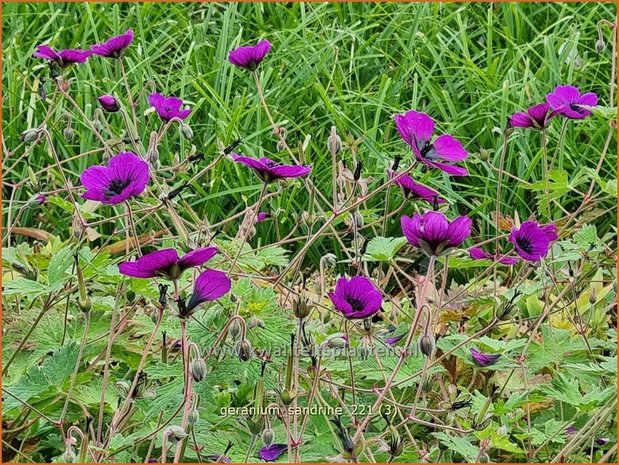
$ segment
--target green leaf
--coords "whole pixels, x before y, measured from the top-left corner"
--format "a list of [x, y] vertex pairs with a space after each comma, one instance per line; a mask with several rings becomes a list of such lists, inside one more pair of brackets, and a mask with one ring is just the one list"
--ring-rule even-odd
[[404, 237], [392, 238], [394, 237], [375, 237], [369, 241], [364, 258], [365, 261], [389, 262], [393, 260], [400, 249], [407, 243], [407, 239]]
[[48, 283], [51, 285], [65, 281], [69, 278], [66, 274], [67, 269], [70, 267], [73, 261], [73, 249], [69, 247], [62, 249], [53, 255], [48, 266]]
[[444, 432], [439, 432], [437, 433], [432, 433], [442, 444], [453, 452], [460, 455], [468, 462], [475, 462], [479, 453], [479, 447], [473, 444], [463, 437], [451, 436]]

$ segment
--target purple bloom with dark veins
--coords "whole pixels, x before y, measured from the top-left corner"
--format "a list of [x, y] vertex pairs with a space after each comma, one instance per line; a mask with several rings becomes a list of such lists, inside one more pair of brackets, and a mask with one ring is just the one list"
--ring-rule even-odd
[[388, 345], [392, 346], [396, 345], [399, 341], [405, 337], [407, 335], [404, 333], [398, 336], [394, 336], [387, 338], [386, 338], [384, 342]]
[[551, 110], [548, 103], [542, 103], [533, 106], [527, 109], [526, 112], [518, 112], [512, 115], [509, 120], [509, 124], [513, 127], [530, 128], [540, 130], [548, 127], [552, 118], [557, 114]]
[[479, 366], [485, 367], [490, 366], [496, 363], [500, 357], [500, 354], [492, 354], [482, 353], [471, 347], [470, 352], [473, 359]]
[[258, 223], [262, 222], [269, 218], [270, 216], [271, 215], [267, 212], [260, 211], [256, 216], [256, 218], [255, 222]]
[[411, 110], [404, 114], [396, 114], [394, 118], [397, 129], [403, 140], [411, 146], [418, 161], [428, 166], [437, 168], [453, 176], [468, 176], [468, 171], [464, 168], [450, 164], [467, 159], [468, 154], [460, 142], [450, 135], [444, 134], [432, 140], [435, 127], [434, 122], [427, 114]]
[[287, 444], [275, 443], [268, 446], [263, 446], [258, 452], [258, 457], [266, 462], [272, 462], [278, 460], [282, 455], [288, 448]]
[[262, 40], [254, 46], [244, 46], [234, 49], [229, 52], [229, 61], [234, 65], [251, 71], [255, 71], [260, 63], [271, 49], [271, 43], [267, 40]]
[[188, 117], [192, 110], [190, 109], [180, 109], [183, 104], [183, 100], [177, 97], [166, 97], [158, 93], [151, 93], [148, 98], [148, 102], [152, 106], [163, 121], [168, 122], [174, 118], [177, 118], [183, 120]]
[[85, 63], [92, 53], [92, 51], [76, 49], [69, 49], [57, 51], [46, 45], [39, 45], [33, 55], [34, 57], [48, 60], [57, 63], [62, 69], [74, 64], [81, 64]]
[[[412, 199], [419, 199], [424, 200], [432, 204], [441, 204], [446, 202], [445, 199], [441, 198], [437, 192], [430, 188], [422, 184], [415, 182], [410, 175], [405, 174], [398, 177], [394, 182], [394, 184], [400, 187], [403, 191], [406, 197]], [[392, 170], [388, 170], [388, 175], [391, 180], [399, 175]]]
[[504, 256], [490, 253], [485, 251], [479, 247], [472, 247], [469, 251], [470, 257], [474, 260], [481, 260], [488, 259], [500, 263], [504, 265], [514, 265], [518, 263], [519, 259], [515, 257]]
[[110, 95], [103, 95], [99, 97], [98, 96], [98, 100], [103, 109], [109, 112], [116, 112], [120, 110], [120, 104], [119, 100], [115, 97]]
[[422, 215], [416, 213], [413, 217], [401, 216], [401, 227], [403, 232], [409, 243], [415, 247], [420, 248], [428, 255], [437, 257], [449, 249], [460, 246], [471, 233], [472, 220], [465, 216], [461, 216], [450, 222], [444, 214], [440, 212], [429, 211]]
[[120, 273], [129, 276], [139, 278], [150, 278], [162, 276], [168, 279], [173, 280], [179, 279], [183, 272], [188, 268], [201, 266], [218, 253], [216, 246], [196, 249], [179, 258], [178, 253], [175, 249], [170, 248], [155, 251], [143, 256], [132, 262], [123, 262], [118, 265]]
[[125, 50], [131, 43], [133, 41], [134, 35], [133, 31], [130, 29], [123, 34], [113, 37], [102, 43], [91, 46], [91, 51], [95, 54], [103, 57], [116, 58], [120, 58]]
[[83, 171], [80, 177], [82, 185], [86, 188], [86, 192], [82, 194], [82, 198], [98, 201], [110, 205], [115, 205], [140, 194], [145, 190], [150, 178], [148, 164], [138, 156], [130, 152], [125, 152], [112, 157], [109, 161], [108, 166], [94, 165]]
[[186, 304], [182, 304], [181, 316], [186, 317], [190, 316], [199, 305], [205, 302], [217, 300], [227, 293], [231, 288], [231, 282], [226, 273], [219, 270], [209, 269], [200, 274], [196, 280], [194, 285], [194, 289], [193, 293]]
[[349, 279], [343, 277], [339, 278], [336, 284], [335, 291], [328, 294], [336, 310], [343, 314], [346, 319], [364, 319], [375, 315], [380, 309], [382, 305], [382, 297], [380, 292], [368, 278], [361, 276], [356, 276]]
[[592, 92], [586, 93], [581, 95], [578, 88], [569, 85], [557, 86], [552, 93], [547, 94], [546, 98], [547, 102], [554, 112], [571, 119], [583, 119], [592, 114], [588, 107], [592, 107], [596, 106], [598, 102], [598, 98], [596, 94]]
[[262, 181], [266, 183], [270, 183], [281, 179], [301, 177], [307, 176], [311, 172], [312, 168], [308, 166], [298, 165], [284, 165], [264, 157], [259, 159], [244, 156], [233, 153], [231, 157], [235, 162], [243, 164], [253, 169]]
[[541, 225], [534, 221], [525, 221], [519, 228], [514, 226], [509, 236], [509, 241], [513, 244], [515, 249], [519, 256], [528, 261], [538, 261], [545, 257], [549, 251], [551, 242], [558, 239], [557, 230], [555, 224]]

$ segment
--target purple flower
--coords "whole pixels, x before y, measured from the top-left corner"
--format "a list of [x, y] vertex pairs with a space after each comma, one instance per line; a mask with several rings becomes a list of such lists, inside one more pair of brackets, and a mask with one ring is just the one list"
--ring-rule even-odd
[[447, 163], [439, 162], [438, 160], [453, 162], [465, 160], [468, 154], [460, 142], [450, 135], [444, 134], [432, 140], [434, 129], [434, 122], [427, 114], [410, 110], [404, 114], [398, 114], [393, 117], [398, 131], [403, 140], [411, 146], [418, 161], [428, 166], [437, 168], [453, 176], [468, 176], [468, 171], [464, 168]]
[[498, 262], [505, 265], [514, 265], [518, 263], [519, 259], [515, 257], [503, 256], [495, 254], [494, 255], [490, 253], [485, 251], [479, 247], [472, 247], [469, 251], [470, 257], [474, 260], [482, 260], [487, 259]]
[[328, 294], [335, 308], [347, 319], [362, 319], [370, 317], [376, 314], [382, 306], [382, 297], [380, 292], [368, 278], [361, 276], [355, 276], [349, 280], [344, 277], [339, 278], [336, 284], [335, 291]]
[[396, 345], [399, 341], [405, 337], [407, 335], [404, 333], [398, 336], [393, 336], [386, 339], [385, 340], [384, 342], [388, 345], [392, 346]]
[[163, 121], [168, 122], [173, 118], [177, 118], [183, 120], [188, 117], [192, 110], [190, 109], [186, 109], [180, 110], [183, 103], [182, 99], [175, 97], [166, 97], [158, 93], [153, 93], [148, 96], [148, 101], [151, 106], [154, 107], [157, 113]]
[[581, 95], [579, 89], [573, 86], [566, 85], [564, 86], [557, 86], [554, 91], [545, 97], [550, 107], [557, 113], [571, 119], [583, 119], [592, 113], [587, 107], [592, 107], [596, 106], [598, 102], [598, 98], [596, 94], [592, 92], [586, 93]]
[[541, 130], [549, 126], [551, 120], [556, 114], [555, 112], [551, 112], [548, 103], [542, 103], [533, 106], [527, 109], [526, 112], [518, 112], [512, 115], [509, 120], [509, 125], [513, 127], [529, 128]]
[[235, 49], [229, 52], [229, 61], [235, 66], [247, 69], [251, 71], [255, 71], [260, 63], [271, 49], [271, 43], [267, 40], [262, 40], [254, 46], [243, 46]]
[[528, 261], [539, 261], [547, 255], [550, 247], [550, 243], [558, 238], [555, 224], [541, 225], [534, 221], [526, 221], [519, 228], [514, 226], [509, 236], [509, 241], [513, 244], [515, 249], [519, 256]]
[[127, 276], [139, 278], [151, 278], [161, 276], [173, 280], [179, 279], [183, 272], [190, 267], [197, 267], [202, 265], [212, 258], [218, 251], [216, 247], [208, 247], [194, 250], [179, 258], [177, 250], [171, 248], [155, 251], [141, 257], [135, 261], [131, 262], [124, 262], [119, 264], [119, 272]]
[[256, 218], [255, 223], [259, 223], [264, 221], [270, 217], [270, 214], [267, 212], [260, 211], [256, 216]]
[[[441, 198], [437, 192], [430, 188], [422, 184], [415, 182], [411, 176], [407, 175], [401, 175], [393, 183], [401, 188], [407, 198], [424, 200], [432, 204], [436, 203], [441, 204], [446, 202], [445, 199]], [[388, 175], [391, 180], [399, 175], [392, 170], [388, 170]]]
[[120, 103], [116, 97], [109, 95], [103, 95], [97, 98], [101, 106], [108, 112], [116, 112], [120, 110]]
[[182, 317], [189, 317], [199, 305], [205, 302], [217, 300], [227, 293], [228, 293], [231, 287], [231, 282], [226, 273], [219, 270], [209, 269], [200, 274], [196, 280], [194, 285], [194, 289], [193, 293], [186, 304], [180, 304], [180, 313]]
[[490, 354], [482, 353], [471, 347], [470, 352], [473, 359], [479, 366], [485, 367], [490, 366], [496, 363], [500, 357], [500, 354]]
[[130, 29], [123, 34], [111, 38], [101, 44], [92, 45], [91, 49], [92, 53], [103, 57], [116, 58], [120, 58], [125, 49], [130, 45], [134, 37], [134, 32]]
[[41, 205], [46, 203], [48, 197], [43, 194], [38, 194], [36, 197], [37, 202]]
[[427, 255], [436, 256], [440, 255], [448, 249], [459, 246], [470, 235], [471, 231], [472, 220], [465, 216], [461, 216], [450, 222], [444, 214], [440, 212], [429, 211], [422, 215], [416, 214], [411, 218], [407, 216], [401, 216], [401, 227], [403, 232], [409, 243], [415, 247], [421, 248]]
[[77, 63], [81, 64], [85, 63], [92, 53], [91, 51], [76, 49], [69, 49], [57, 51], [46, 45], [39, 45], [33, 55], [34, 57], [48, 60], [57, 63], [61, 68], [65, 68], [73, 64]]
[[125, 152], [112, 157], [109, 161], [108, 166], [94, 165], [83, 171], [80, 178], [82, 185], [86, 188], [86, 192], [81, 196], [86, 199], [98, 201], [110, 205], [115, 205], [140, 194], [145, 190], [150, 178], [148, 164], [138, 156], [130, 152]]
[[267, 462], [271, 462], [275, 461], [280, 458], [283, 453], [287, 451], [288, 445], [279, 443], [275, 443], [268, 446], [263, 446], [258, 452], [258, 457], [262, 460]]
[[270, 183], [281, 179], [301, 177], [307, 176], [311, 171], [311, 167], [300, 165], [284, 165], [264, 157], [259, 159], [244, 156], [232, 153], [231, 156], [234, 161], [245, 165], [253, 169], [260, 179], [266, 183]]
[[573, 426], [570, 426], [565, 429], [566, 434], [571, 435], [578, 433], [579, 430]]
[[598, 445], [602, 446], [608, 444], [610, 440], [609, 438], [601, 437], [595, 439], [595, 443]]

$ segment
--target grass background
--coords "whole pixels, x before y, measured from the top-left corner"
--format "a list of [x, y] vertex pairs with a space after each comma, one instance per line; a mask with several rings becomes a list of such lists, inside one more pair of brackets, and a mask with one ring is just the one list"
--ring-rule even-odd
[[[55, 48], [85, 47], [133, 27], [137, 37], [126, 55], [130, 84], [140, 90], [152, 80], [159, 92], [181, 96], [194, 110], [189, 120], [197, 149], [207, 155], [203, 166], [215, 157], [219, 145], [243, 138], [242, 153], [287, 161], [286, 152], [277, 153], [276, 140], [259, 103], [250, 74], [227, 63], [229, 49], [267, 37], [274, 46], [260, 70], [267, 98], [277, 122], [286, 128], [291, 147], [311, 136], [305, 158], [314, 165], [313, 177], [323, 192], [330, 193], [331, 169], [327, 140], [332, 124], [343, 138], [361, 139], [357, 158], [364, 162], [364, 176], [372, 176], [378, 186], [395, 156], [403, 154], [406, 167], [411, 154], [395, 130], [391, 115], [411, 109], [427, 112], [436, 120], [438, 131], [449, 132], [462, 141], [471, 155], [466, 163], [471, 176], [459, 179], [426, 170], [417, 176], [452, 201], [451, 213], [472, 214], [478, 239], [493, 233], [489, 214], [495, 209], [497, 172], [488, 165], [499, 166], [501, 130], [510, 114], [542, 100], [557, 84], [572, 84], [598, 94], [601, 105], [615, 107], [609, 101], [610, 47], [600, 54], [595, 51], [597, 20], [615, 18], [616, 6], [610, 3], [378, 4], [221, 4], [95, 3], [81, 4], [9, 3], [3, 9], [3, 135], [9, 151], [19, 145], [19, 133], [40, 123], [47, 108], [35, 92], [48, 69], [30, 55], [38, 43], [49, 43]], [[193, 194], [184, 195], [195, 210], [215, 222], [243, 209], [257, 197], [260, 185], [243, 167], [225, 160], [193, 186]], [[564, 170], [568, 185], [586, 191], [582, 173], [596, 166], [608, 127], [600, 117], [573, 124], [554, 166]], [[96, 97], [106, 92], [125, 97], [118, 68], [108, 61], [94, 56], [87, 65], [72, 67], [72, 94], [89, 116], [97, 106]], [[505, 165], [505, 170], [532, 184], [542, 179], [540, 142], [537, 133], [512, 135]], [[77, 117], [73, 127], [77, 134], [71, 143], [63, 141], [61, 114], [73, 111], [64, 101], [51, 119], [61, 160], [100, 146]], [[502, 194], [503, 213], [522, 218], [537, 214], [539, 191], [514, 180], [505, 182]], [[297, 222], [296, 214], [308, 209], [308, 200], [299, 184], [273, 199], [266, 207], [283, 212], [278, 217], [283, 235]], [[16, 182], [27, 177], [27, 167], [38, 169], [52, 163], [43, 143], [22, 163], [5, 176], [5, 182]], [[173, 130], [160, 151], [163, 166], [169, 165], [175, 155], [183, 159], [190, 145]], [[66, 230], [70, 223], [63, 211], [50, 209], [44, 228], [55, 234]], [[83, 168], [100, 162], [100, 155], [82, 157], [66, 165], [75, 184]], [[316, 261], [326, 252], [340, 249], [335, 239], [325, 239], [311, 248], [309, 258]], [[570, 212], [579, 206], [583, 197], [567, 189], [557, 193], [559, 202]], [[140, 130], [144, 139], [159, 126], [158, 118], [152, 113], [141, 117]], [[605, 181], [615, 177], [615, 156], [608, 156], [599, 175]], [[597, 222], [603, 233], [616, 223], [614, 211]], [[549, 132], [551, 155], [561, 126], [557, 120]], [[385, 198], [380, 194], [367, 206], [379, 215]], [[25, 187], [16, 192], [16, 200], [25, 201], [35, 192]], [[44, 191], [60, 180], [57, 173], [41, 181]], [[263, 227], [260, 235], [267, 244], [275, 239], [271, 228]], [[398, 218], [391, 220], [388, 235], [400, 235]], [[38, 225], [28, 210], [22, 218], [22, 225]], [[392, 189], [392, 206], [401, 203], [400, 193]], [[116, 114], [109, 121], [115, 128], [123, 125]], [[350, 150], [339, 155], [352, 167]], [[4, 184], [4, 206], [12, 191]], [[599, 207], [613, 209], [613, 198]], [[141, 113], [148, 108], [144, 97], [139, 108]], [[564, 214], [554, 207], [555, 220]]]

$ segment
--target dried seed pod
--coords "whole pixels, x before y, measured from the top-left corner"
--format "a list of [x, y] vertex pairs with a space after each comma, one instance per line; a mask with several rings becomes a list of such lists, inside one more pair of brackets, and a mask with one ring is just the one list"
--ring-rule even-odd
[[430, 357], [433, 353], [435, 348], [435, 344], [434, 339], [430, 334], [424, 334], [421, 339], [419, 343], [420, 350], [425, 356]]
[[250, 360], [252, 353], [251, 343], [246, 339], [242, 340], [241, 340], [237, 346], [237, 353], [241, 361], [246, 361]]

